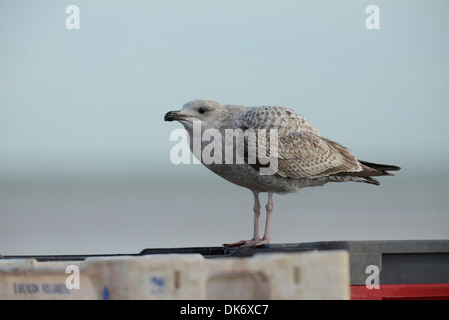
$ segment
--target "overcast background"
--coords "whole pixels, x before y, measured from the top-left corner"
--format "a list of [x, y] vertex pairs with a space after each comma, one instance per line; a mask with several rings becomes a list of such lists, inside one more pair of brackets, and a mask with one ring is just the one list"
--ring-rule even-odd
[[[177, 123], [165, 123], [162, 118], [167, 111], [181, 108], [185, 102], [198, 98], [213, 99], [225, 104], [268, 105], [287, 106], [306, 116], [322, 135], [348, 146], [359, 159], [398, 165], [404, 169], [395, 177], [381, 178], [382, 186], [349, 183], [306, 189], [297, 194], [275, 197], [271, 237], [273, 243], [335, 240], [449, 239], [448, 161], [449, 155], [449, 40], [448, 1], [346, 1], [250, 0], [212, 1], [208, 0], [168, 1], [14, 1], [0, 0], [0, 254], [129, 253], [156, 247], [213, 246], [250, 238], [252, 234], [252, 196], [250, 192], [221, 179], [200, 165], [172, 165], [169, 151], [176, 143], [169, 140], [171, 131], [182, 126]], [[366, 6], [376, 4], [380, 10], [380, 30], [368, 30], [365, 26]], [[80, 8], [80, 30], [66, 29], [66, 6], [74, 4]]]

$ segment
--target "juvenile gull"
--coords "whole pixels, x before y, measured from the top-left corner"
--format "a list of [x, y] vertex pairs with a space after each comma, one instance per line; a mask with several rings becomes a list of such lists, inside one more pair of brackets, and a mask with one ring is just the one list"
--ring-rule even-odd
[[[224, 245], [231, 247], [255, 247], [270, 243], [270, 226], [273, 209], [272, 193], [283, 194], [296, 192], [305, 187], [321, 186], [329, 182], [342, 182], [351, 181], [368, 183], [376, 185], [380, 184], [373, 176], [395, 175], [387, 171], [401, 170], [396, 166], [372, 163], [359, 160], [345, 147], [338, 143], [320, 136], [318, 130], [310, 124], [308, 120], [291, 109], [277, 106], [270, 106], [252, 107], [237, 105], [223, 105], [213, 100], [195, 100], [185, 104], [181, 110], [168, 112], [164, 117], [165, 121], [179, 121], [188, 133], [190, 144], [190, 149], [199, 160], [209, 169], [223, 178], [237, 185], [250, 189], [254, 197], [254, 229], [252, 239]], [[200, 127], [201, 134], [208, 129], [217, 129], [222, 135], [224, 152], [226, 129], [253, 130], [260, 133], [265, 129], [267, 133], [266, 150], [270, 150], [270, 140], [268, 136], [269, 129], [277, 129], [277, 169], [274, 174], [268, 175], [261, 174], [261, 170], [264, 166], [260, 161], [252, 162], [248, 160], [249, 150], [248, 143], [249, 137], [246, 138], [245, 150], [247, 154], [243, 163], [235, 162], [231, 164], [225, 163], [211, 163], [203, 161], [200, 154], [195, 150], [194, 133], [195, 124]], [[259, 199], [259, 192], [268, 192], [268, 202], [266, 206], [266, 220], [263, 238], [259, 237], [259, 219], [261, 206]], [[201, 141], [199, 145], [202, 151], [210, 141]]]

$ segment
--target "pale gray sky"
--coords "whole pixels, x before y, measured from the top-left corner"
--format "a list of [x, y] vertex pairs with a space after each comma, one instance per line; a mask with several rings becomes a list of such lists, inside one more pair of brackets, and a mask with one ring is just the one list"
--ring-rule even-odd
[[[281, 105], [289, 107], [304, 115], [327, 137], [343, 143], [362, 159], [397, 164], [415, 169], [425, 165], [434, 168], [447, 162], [449, 135], [447, 123], [449, 100], [449, 44], [447, 39], [449, 2], [445, 1], [296, 1], [233, 0], [224, 2], [200, 0], [178, 1], [4, 1], [0, 5], [0, 176], [6, 179], [76, 175], [152, 175], [171, 172], [169, 133], [179, 124], [163, 123], [163, 115], [190, 100], [200, 98], [214, 99], [220, 102], [253, 105]], [[67, 30], [65, 7], [75, 3], [80, 9], [80, 30]], [[380, 30], [367, 30], [365, 8], [372, 3], [380, 8]]]

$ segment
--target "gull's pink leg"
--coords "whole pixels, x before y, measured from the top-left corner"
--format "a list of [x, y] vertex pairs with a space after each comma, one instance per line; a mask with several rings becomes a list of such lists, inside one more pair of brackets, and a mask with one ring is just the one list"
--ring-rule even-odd
[[242, 240], [238, 242], [229, 244], [225, 244], [222, 246], [229, 247], [249, 247], [256, 246], [257, 242], [260, 241], [259, 230], [259, 223], [260, 211], [261, 207], [259, 197], [259, 192], [252, 190], [254, 197], [254, 205], [253, 209], [254, 213], [254, 225], [253, 238], [250, 240]]
[[252, 240], [258, 240], [260, 239], [259, 232], [259, 225], [260, 209], [261, 209], [259, 197], [259, 192], [253, 191], [254, 199], [254, 205], [253, 209], [254, 213], [254, 229], [253, 236]]
[[270, 241], [270, 231], [271, 219], [274, 207], [273, 203], [272, 194], [271, 192], [268, 192], [268, 201], [266, 207], [266, 221], [264, 234], [262, 239], [258, 242], [257, 242], [255, 246], [259, 246], [264, 244], [268, 244]]
[[255, 201], [254, 208], [254, 232], [253, 239], [249, 240], [242, 240], [238, 242], [230, 244], [224, 244], [225, 247], [238, 247], [240, 248], [255, 247], [270, 243], [270, 231], [271, 219], [273, 211], [274, 206], [273, 205], [272, 192], [268, 192], [268, 201], [266, 207], [266, 221], [264, 235], [261, 240], [258, 232], [259, 226], [260, 207], [259, 192], [253, 191]]

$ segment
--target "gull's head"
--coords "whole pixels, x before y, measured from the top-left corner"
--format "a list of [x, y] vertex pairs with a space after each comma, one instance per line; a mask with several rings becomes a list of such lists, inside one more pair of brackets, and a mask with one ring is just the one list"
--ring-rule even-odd
[[192, 129], [194, 121], [201, 121], [201, 126], [203, 129], [214, 128], [219, 129], [229, 115], [227, 109], [217, 102], [212, 100], [193, 100], [183, 105], [182, 110], [170, 111], [164, 116], [164, 121], [177, 121], [184, 125], [185, 129]]

